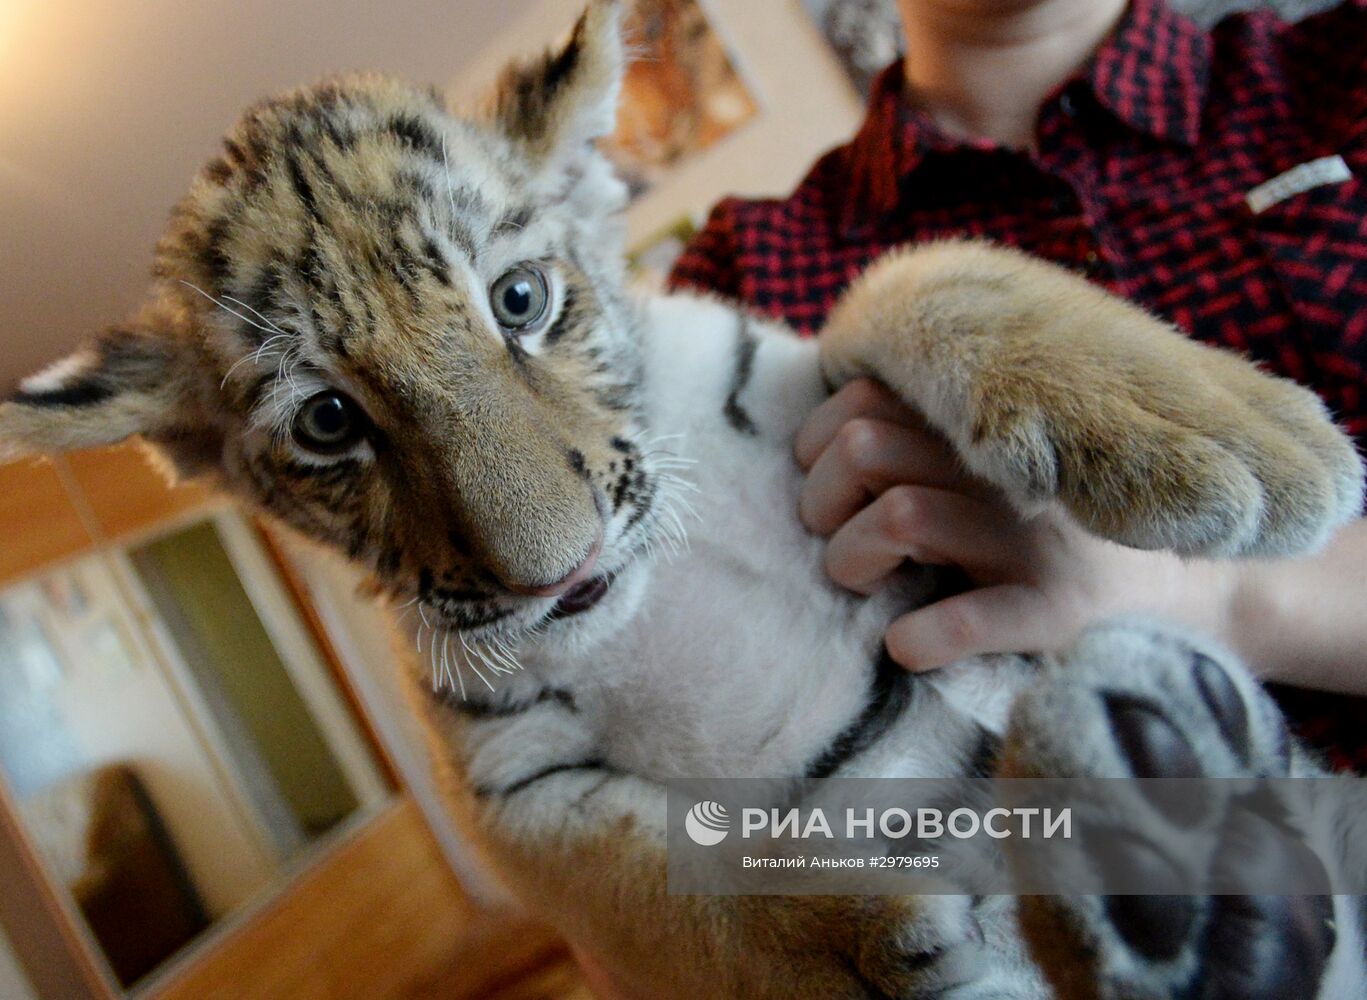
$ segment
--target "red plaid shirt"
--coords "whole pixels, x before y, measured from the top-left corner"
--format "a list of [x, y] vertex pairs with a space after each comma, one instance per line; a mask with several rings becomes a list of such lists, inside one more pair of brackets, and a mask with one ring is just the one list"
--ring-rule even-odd
[[[1290, 27], [1264, 12], [1231, 16], [1208, 32], [1154, 0], [1133, 0], [1123, 20], [1084, 70], [1058, 88], [1040, 112], [1036, 153], [948, 137], [903, 97], [901, 64], [888, 68], [875, 85], [865, 123], [851, 142], [824, 155], [787, 199], [723, 199], [676, 266], [671, 284], [720, 292], [811, 333], [818, 328], [842, 289], [869, 261], [892, 246], [950, 236], [984, 236], [1068, 265], [1204, 340], [1232, 347], [1317, 390], [1352, 434], [1367, 443], [1367, 140], [1367, 0], [1354, 0]], [[1367, 703], [1335, 698], [1331, 714], [1316, 695], [1286, 693], [1284, 700], [1308, 740], [1329, 750], [1336, 765], [1367, 770]], [[1246, 199], [1248, 192], [1302, 164], [1339, 155], [1353, 176], [1298, 191], [1255, 213]]]

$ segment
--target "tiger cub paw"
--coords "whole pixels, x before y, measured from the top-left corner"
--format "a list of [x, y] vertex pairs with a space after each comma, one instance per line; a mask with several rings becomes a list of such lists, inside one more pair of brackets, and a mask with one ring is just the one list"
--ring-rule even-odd
[[1363, 497], [1363, 461], [1313, 392], [1265, 373], [1233, 353], [1196, 343], [1167, 325], [1057, 266], [983, 243], [940, 243], [889, 256], [867, 271], [835, 308], [822, 339], [822, 366], [834, 384], [868, 374], [886, 383], [949, 439], [971, 471], [1001, 488], [1024, 513], [1058, 501], [1093, 533], [1130, 546], [1209, 556], [1274, 556], [1314, 551], [1337, 527], [1360, 514]]
[[968, 895], [871, 898], [855, 956], [855, 965], [864, 978], [885, 995], [900, 997], [937, 995], [972, 985], [983, 976], [984, 937]]
[[[986, 944], [980, 913], [987, 921], [1001, 915], [984, 913], [983, 899], [955, 894], [913, 896], [832, 896], [754, 897], [749, 904], [759, 909], [755, 926], [762, 927], [764, 940], [783, 939], [793, 958], [791, 964], [804, 989], [786, 995], [887, 1000], [891, 998], [947, 997], [969, 1000], [1042, 996], [1044, 983], [1027, 973], [1022, 979], [1020, 965], [1005, 970]], [[1008, 983], [1014, 990], [1001, 992]]]
[[[1104, 377], [1108, 361], [1056, 391], [982, 392], [973, 400], [962, 450], [966, 463], [1001, 487], [1025, 509], [1058, 500], [1088, 531], [1128, 546], [1210, 557], [1289, 556], [1319, 550], [1335, 529], [1359, 515], [1362, 504], [1362, 465], [1353, 445], [1334, 426], [1319, 399], [1308, 390], [1260, 372], [1241, 359], [1195, 343], [1182, 343], [1184, 359], [1164, 368], [1121, 379]], [[1131, 370], [1162, 364], [1157, 354], [1133, 360]]]
[[[1013, 707], [1003, 755], [1003, 776], [1113, 782], [1106, 796], [1078, 803], [1075, 834], [1096, 864], [1121, 877], [1120, 892], [1108, 895], [1021, 895], [1021, 928], [1060, 1000], [1234, 1000], [1359, 997], [1366, 983], [1356, 929], [1355, 902], [1322, 894], [1330, 884], [1325, 861], [1338, 868], [1338, 827], [1294, 829], [1300, 816], [1268, 807], [1247, 779], [1311, 774], [1270, 698], [1228, 652], [1174, 627], [1137, 619], [1095, 626], [1060, 660], [1049, 678], [1023, 694]], [[1177, 780], [1130, 788], [1115, 780], [1129, 777]], [[1028, 875], [1034, 862], [1025, 854], [1013, 858], [1018, 876]], [[1268, 884], [1304, 887], [1300, 894], [1269, 895]], [[1129, 894], [1137, 883], [1156, 887], [1154, 895]]]

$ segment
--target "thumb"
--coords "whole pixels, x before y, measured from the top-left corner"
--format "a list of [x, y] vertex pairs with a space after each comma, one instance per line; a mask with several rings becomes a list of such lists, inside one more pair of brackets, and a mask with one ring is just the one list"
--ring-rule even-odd
[[1040, 590], [1017, 584], [1006, 584], [968, 591], [935, 603], [896, 619], [884, 635], [889, 656], [907, 669], [920, 672], [944, 666], [977, 655], [992, 653], [1038, 652], [1055, 649], [1070, 640], [1069, 627]]

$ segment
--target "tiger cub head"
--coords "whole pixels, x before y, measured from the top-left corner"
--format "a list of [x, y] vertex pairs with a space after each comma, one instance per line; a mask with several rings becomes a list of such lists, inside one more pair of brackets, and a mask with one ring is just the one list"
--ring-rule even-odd
[[181, 476], [201, 475], [367, 567], [394, 599], [418, 601], [440, 627], [507, 639], [589, 608], [666, 530], [661, 495], [670, 476], [648, 445], [641, 413], [639, 319], [624, 293], [620, 216], [626, 193], [593, 143], [612, 129], [624, 60], [617, 4], [594, 0], [562, 48], [505, 71], [488, 114], [472, 121], [452, 115], [439, 95], [372, 75], [338, 79], [265, 101], [246, 112], [177, 207], [157, 250], [152, 290], [141, 312], [25, 382], [0, 409], [0, 445], [12, 454], [82, 448], [141, 434]]

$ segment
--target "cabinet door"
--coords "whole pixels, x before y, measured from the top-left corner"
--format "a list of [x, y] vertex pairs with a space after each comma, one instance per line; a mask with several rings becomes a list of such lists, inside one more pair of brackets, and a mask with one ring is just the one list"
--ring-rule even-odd
[[108, 1000], [121, 997], [398, 998], [418, 978], [447, 963], [473, 912], [416, 805], [400, 783], [332, 654], [331, 643], [278, 556], [243, 516], [196, 493], [169, 490], [128, 450], [88, 453], [63, 463], [23, 463], [0, 467], [0, 678], [0, 915], [6, 976], [11, 951], [37, 1000]]

